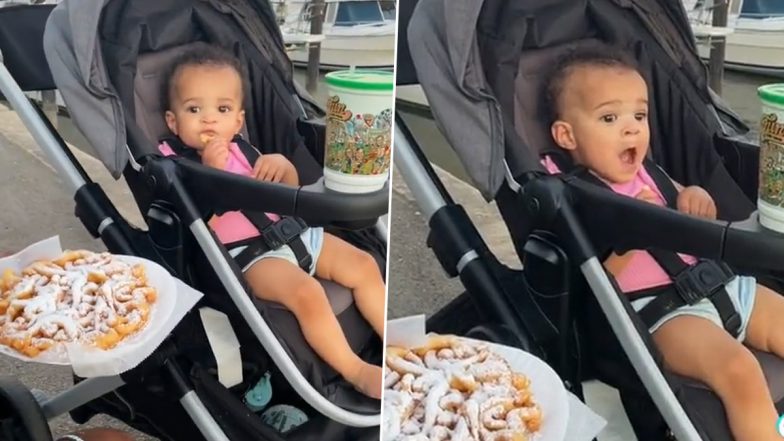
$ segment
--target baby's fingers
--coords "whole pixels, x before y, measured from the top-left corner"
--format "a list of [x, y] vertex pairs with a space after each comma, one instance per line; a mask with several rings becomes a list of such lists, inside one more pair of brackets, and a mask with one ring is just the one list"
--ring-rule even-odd
[[702, 213], [703, 217], [710, 219], [716, 219], [717, 215], [717, 210], [714, 201], [710, 199], [707, 199], [703, 201]]
[[270, 163], [266, 161], [261, 161], [261, 163], [257, 175], [257, 179], [265, 181], [269, 181], [273, 171]]
[[691, 211], [691, 198], [686, 194], [681, 193], [680, 197], [677, 198], [677, 210], [681, 212], [689, 214], [693, 214]]
[[281, 174], [280, 170], [274, 170], [270, 172], [269, 181], [272, 182], [276, 183], [280, 182]]

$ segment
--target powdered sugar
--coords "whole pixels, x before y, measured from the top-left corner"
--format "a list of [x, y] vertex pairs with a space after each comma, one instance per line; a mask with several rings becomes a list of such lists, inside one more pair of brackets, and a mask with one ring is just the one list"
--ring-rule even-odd
[[542, 414], [529, 388], [530, 382], [526, 377], [513, 371], [506, 360], [483, 344], [454, 337], [438, 337], [431, 340], [426, 347], [413, 349], [389, 348], [386, 359], [384, 405], [384, 441], [393, 441], [414, 439], [483, 441], [494, 440], [531, 440], [541, 425]]
[[67, 251], [56, 259], [35, 261], [20, 272], [6, 270], [0, 280], [0, 343], [31, 357], [35, 357], [61, 343], [74, 342], [92, 344], [105, 349], [113, 347], [126, 336], [136, 332], [145, 324], [151, 305], [157, 299], [157, 291], [147, 285], [144, 267], [140, 265], [131, 265], [116, 259], [110, 253], [97, 253], [82, 251]]

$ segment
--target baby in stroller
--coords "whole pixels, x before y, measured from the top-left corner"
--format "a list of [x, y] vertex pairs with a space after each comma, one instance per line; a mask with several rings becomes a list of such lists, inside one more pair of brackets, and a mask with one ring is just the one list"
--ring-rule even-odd
[[[777, 414], [761, 367], [745, 345], [784, 357], [784, 330], [776, 320], [784, 314], [784, 298], [768, 288], [758, 284], [753, 277], [735, 275], [722, 263], [698, 260], [690, 256], [650, 249], [610, 252], [603, 264], [622, 292], [627, 295], [652, 334], [653, 340], [663, 355], [665, 365], [674, 372], [700, 380], [710, 386], [723, 401], [733, 435], [738, 440], [772, 440], [781, 438], [776, 432]], [[553, 152], [542, 161], [549, 172], [572, 171], [579, 177], [610, 188], [617, 193], [700, 217], [715, 219], [717, 215], [713, 198], [703, 189], [696, 186], [684, 187], [667, 177], [661, 169], [647, 159], [650, 136], [647, 85], [631, 58], [609, 46], [570, 53], [557, 62], [549, 76], [545, 90], [551, 136], [566, 155]], [[672, 302], [682, 282], [690, 273], [709, 278], [714, 286], [711, 295], [689, 303]]]
[[[295, 315], [306, 339], [319, 356], [362, 393], [380, 400], [382, 375], [381, 367], [366, 362], [352, 351], [331, 308], [323, 287], [312, 276], [330, 280], [351, 289], [359, 310], [378, 335], [383, 338], [385, 285], [376, 262], [370, 255], [319, 228], [309, 227], [299, 218], [285, 218], [272, 214], [233, 211], [213, 216], [208, 223], [240, 267], [254, 295], [261, 299], [283, 304]], [[298, 174], [293, 164], [281, 154], [262, 154], [239, 136], [244, 121], [242, 76], [239, 60], [215, 45], [188, 50], [178, 58], [169, 74], [165, 91], [167, 99], [166, 123], [174, 136], [163, 140], [158, 148], [165, 155], [178, 155], [198, 161], [207, 166], [261, 180], [295, 186], [299, 185]]]

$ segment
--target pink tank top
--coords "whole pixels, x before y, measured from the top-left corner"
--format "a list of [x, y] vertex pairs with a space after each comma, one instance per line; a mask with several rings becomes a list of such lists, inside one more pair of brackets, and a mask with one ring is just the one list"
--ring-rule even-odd
[[[632, 251], [633, 256], [628, 264], [616, 278], [619, 287], [625, 293], [651, 288], [672, 283], [672, 279], [647, 251]], [[654, 181], [644, 167], [641, 167], [634, 179], [628, 183], [620, 184], [608, 184], [615, 192], [630, 197], [634, 197], [646, 186], [653, 190], [657, 197], [656, 204], [662, 206], [666, 206], [664, 198]], [[548, 156], [541, 161], [549, 173], [559, 173], [560, 169]], [[696, 259], [690, 255], [678, 254], [687, 264], [692, 265], [696, 263]]]
[[[226, 244], [260, 236], [258, 229], [242, 214], [238, 211], [232, 211], [219, 216], [214, 216], [209, 222], [210, 227], [214, 230], [222, 244]], [[231, 143], [228, 158], [224, 170], [225, 171], [242, 175], [248, 177], [253, 177], [252, 172], [253, 168], [245, 157], [236, 143]], [[158, 146], [161, 153], [167, 156], [176, 154], [172, 148], [164, 141]], [[274, 214], [266, 213], [274, 222], [280, 218]]]

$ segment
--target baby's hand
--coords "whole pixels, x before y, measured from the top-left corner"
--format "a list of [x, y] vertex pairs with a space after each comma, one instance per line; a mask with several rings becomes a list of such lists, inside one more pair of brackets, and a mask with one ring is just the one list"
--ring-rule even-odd
[[636, 199], [645, 201], [650, 203], [657, 204], [658, 198], [656, 194], [650, 187], [646, 185], [635, 197]]
[[221, 138], [214, 138], [208, 142], [204, 148], [198, 151], [201, 156], [202, 164], [215, 168], [223, 170], [228, 159], [229, 151], [229, 141]]
[[707, 191], [698, 186], [690, 186], [685, 188], [679, 193], [677, 201], [677, 207], [679, 211], [695, 216], [710, 219], [716, 219], [717, 211], [714, 201]]
[[284, 156], [280, 154], [264, 154], [259, 157], [254, 166], [253, 174], [258, 180], [278, 183], [282, 182], [291, 185], [297, 185], [297, 175], [296, 170], [291, 162]]

